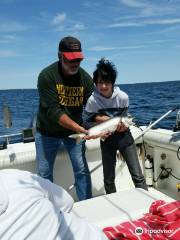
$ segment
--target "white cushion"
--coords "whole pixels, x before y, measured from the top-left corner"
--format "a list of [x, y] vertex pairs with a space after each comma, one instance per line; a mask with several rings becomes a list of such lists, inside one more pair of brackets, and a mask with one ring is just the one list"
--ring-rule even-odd
[[83, 201], [75, 203], [73, 209], [74, 214], [83, 218], [93, 223], [102, 228], [108, 226], [112, 226], [118, 224], [122, 222], [131, 220], [137, 218], [142, 217], [144, 213], [147, 213], [152, 202], [159, 199], [164, 200], [169, 202], [173, 200], [162, 193], [158, 191], [153, 189], [149, 191], [144, 190], [139, 188], [133, 188], [128, 190], [122, 191], [115, 193], [98, 197]]

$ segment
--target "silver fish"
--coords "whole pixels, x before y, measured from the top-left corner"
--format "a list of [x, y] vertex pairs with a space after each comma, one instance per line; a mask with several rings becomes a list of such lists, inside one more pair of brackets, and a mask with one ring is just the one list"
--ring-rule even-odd
[[4, 103], [3, 106], [3, 113], [4, 125], [7, 129], [8, 128], [12, 127], [12, 119], [11, 112], [10, 108], [7, 103]]
[[114, 117], [106, 121], [101, 123], [94, 126], [88, 130], [88, 134], [87, 135], [83, 133], [69, 135], [71, 136], [68, 137], [76, 139], [80, 139], [86, 136], [93, 136], [101, 134], [109, 133], [113, 133], [116, 130], [119, 123], [120, 122], [122, 122], [127, 128], [131, 125], [134, 125], [132, 117]]

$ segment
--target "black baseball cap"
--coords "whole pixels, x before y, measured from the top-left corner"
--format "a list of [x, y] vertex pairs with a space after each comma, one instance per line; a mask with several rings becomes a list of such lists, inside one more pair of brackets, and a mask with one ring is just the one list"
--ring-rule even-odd
[[82, 59], [84, 58], [81, 47], [81, 44], [79, 40], [71, 36], [66, 36], [68, 37], [65, 37], [60, 41], [59, 46], [59, 51], [62, 52], [63, 55], [69, 60], [78, 59]]

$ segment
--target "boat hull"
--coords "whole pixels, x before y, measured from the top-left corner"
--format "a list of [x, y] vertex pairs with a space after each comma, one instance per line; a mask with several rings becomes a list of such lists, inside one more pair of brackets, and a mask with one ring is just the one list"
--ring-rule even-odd
[[[180, 167], [179, 169], [180, 160], [178, 157], [178, 153], [180, 145], [180, 132], [174, 132], [169, 130], [161, 129], [150, 130], [144, 134], [141, 138], [136, 138], [141, 134], [142, 130], [132, 125], [131, 130], [133, 136], [136, 141], [140, 164], [143, 172], [147, 179], [147, 172], [145, 166], [145, 161], [148, 154], [153, 159], [153, 178], [159, 181], [154, 181], [152, 185], [157, 189], [176, 199], [180, 199], [180, 194], [177, 187], [180, 181], [180, 180], [175, 178], [171, 175], [163, 179], [159, 178], [162, 166], [172, 169], [172, 173], [180, 179]], [[0, 150], [0, 169], [7, 168], [16, 168], [29, 171], [36, 173], [36, 165], [35, 142], [30, 142], [28, 143], [22, 143], [8, 144], [6, 149]], [[86, 141], [86, 154], [89, 167], [91, 172], [93, 191], [93, 196], [104, 195], [103, 173], [101, 161], [100, 143], [98, 139]], [[74, 177], [70, 160], [64, 145], [62, 145], [59, 150], [56, 159], [54, 169], [54, 182], [68, 190], [74, 199], [77, 200], [77, 198], [74, 186]], [[116, 181], [117, 191], [133, 188], [134, 186], [126, 164], [118, 153], [117, 157], [116, 172]]]

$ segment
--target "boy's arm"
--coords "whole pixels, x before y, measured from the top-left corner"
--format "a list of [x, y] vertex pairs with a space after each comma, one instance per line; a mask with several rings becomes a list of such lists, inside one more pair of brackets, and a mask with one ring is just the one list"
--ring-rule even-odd
[[106, 115], [96, 115], [95, 118], [94, 118], [96, 123], [101, 123], [110, 119], [110, 117]]
[[83, 119], [83, 126], [87, 129], [91, 128], [92, 127], [96, 124], [95, 117], [96, 117], [96, 113], [94, 112], [89, 112], [85, 110], [84, 109], [82, 117]]

